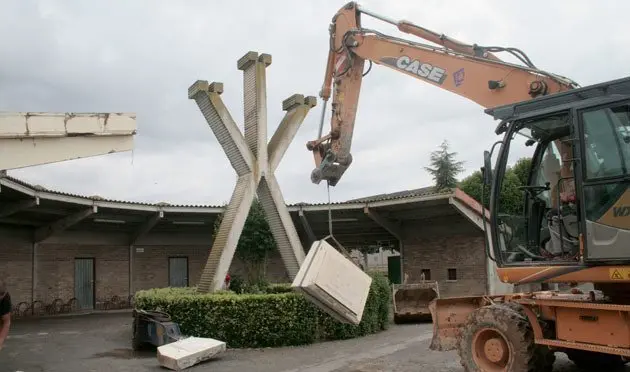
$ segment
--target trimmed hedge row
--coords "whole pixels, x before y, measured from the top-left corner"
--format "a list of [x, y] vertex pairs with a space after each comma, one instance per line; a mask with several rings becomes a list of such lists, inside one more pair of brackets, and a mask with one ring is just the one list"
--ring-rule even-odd
[[235, 348], [272, 347], [311, 344], [320, 341], [352, 338], [378, 332], [387, 328], [389, 324], [389, 305], [391, 301], [391, 292], [388, 278], [380, 273], [369, 273], [373, 279], [362, 320], [359, 325], [344, 324], [339, 322], [313, 305], [303, 296], [292, 291], [289, 285], [270, 285], [263, 289], [261, 294], [238, 294], [228, 291], [206, 294], [197, 293], [195, 288], [163, 288], [140, 291], [135, 294], [135, 305], [137, 309], [166, 311], [179, 326], [184, 335], [215, 338], [226, 342], [228, 347]]

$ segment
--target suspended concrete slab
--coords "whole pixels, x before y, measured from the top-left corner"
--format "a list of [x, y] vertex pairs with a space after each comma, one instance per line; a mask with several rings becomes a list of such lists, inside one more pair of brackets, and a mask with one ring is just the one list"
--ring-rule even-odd
[[313, 243], [299, 271], [292, 284], [293, 288], [300, 292], [314, 304], [340, 322], [354, 324], [360, 324], [372, 281], [371, 277], [345, 256], [324, 240], [318, 240]]

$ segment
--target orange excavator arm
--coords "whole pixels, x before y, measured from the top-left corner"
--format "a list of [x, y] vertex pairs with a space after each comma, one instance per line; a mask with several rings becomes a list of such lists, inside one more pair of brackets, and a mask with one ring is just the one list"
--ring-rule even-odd
[[[314, 153], [316, 167], [311, 174], [312, 182], [318, 184], [325, 179], [330, 186], [335, 186], [353, 160], [350, 151], [362, 80], [365, 75], [364, 70], [365, 62], [382, 65], [469, 99], [484, 107], [491, 107], [530, 99], [539, 96], [571, 89], [579, 86], [570, 79], [540, 70], [534, 66], [524, 53], [515, 48], [487, 47], [466, 44], [405, 21], [395, 21], [367, 10], [351, 1], [336, 13], [330, 26], [330, 47], [324, 81], [320, 95], [324, 102], [317, 140], [307, 142], [307, 148]], [[439, 47], [390, 36], [361, 26], [361, 14], [365, 14], [394, 25], [401, 31], [440, 45]], [[332, 104], [331, 131], [322, 137], [326, 105], [332, 91]], [[505, 62], [496, 56], [495, 52], [507, 52], [517, 57], [524, 65]]]

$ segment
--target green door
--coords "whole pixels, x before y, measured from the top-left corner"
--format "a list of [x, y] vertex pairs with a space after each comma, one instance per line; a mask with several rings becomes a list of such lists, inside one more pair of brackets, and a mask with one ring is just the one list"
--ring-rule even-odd
[[401, 261], [401, 255], [395, 256], [388, 256], [388, 277], [391, 284], [402, 284]]

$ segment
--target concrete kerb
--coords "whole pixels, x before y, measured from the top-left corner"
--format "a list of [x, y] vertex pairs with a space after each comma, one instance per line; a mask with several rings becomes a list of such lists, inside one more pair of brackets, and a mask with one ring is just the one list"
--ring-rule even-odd
[[67, 313], [54, 314], [37, 316], [28, 316], [16, 318], [12, 319], [12, 322], [27, 322], [32, 321], [36, 322], [42, 320], [65, 318], [81, 317], [89, 315], [103, 315], [122, 314], [127, 313], [132, 314], [133, 309], [128, 308], [126, 309], [100, 310], [90, 310], [78, 311]]

